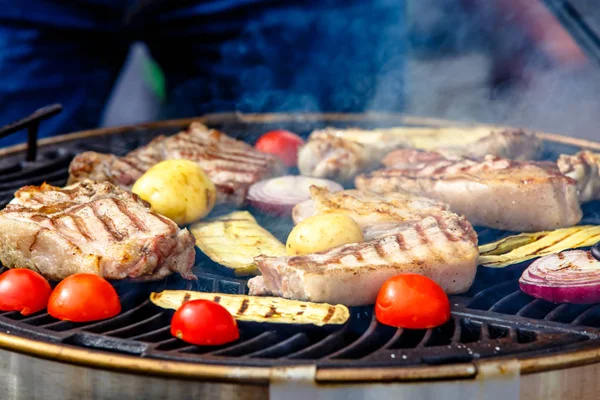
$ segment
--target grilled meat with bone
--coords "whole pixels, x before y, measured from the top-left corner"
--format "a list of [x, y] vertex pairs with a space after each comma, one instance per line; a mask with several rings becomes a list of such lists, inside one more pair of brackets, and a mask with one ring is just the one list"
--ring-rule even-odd
[[574, 155], [561, 155], [557, 162], [558, 167], [563, 174], [576, 180], [578, 189], [580, 202], [586, 202], [600, 199], [600, 153], [595, 153], [588, 151], [581, 151]]
[[262, 275], [249, 280], [250, 294], [257, 295], [273, 294], [286, 298], [319, 302], [340, 303], [349, 306], [374, 304], [380, 287], [386, 279], [401, 273], [418, 273], [433, 279], [448, 293], [461, 293], [469, 289], [473, 281], [477, 266], [478, 253], [476, 232], [465, 218], [446, 211], [425, 218], [409, 227], [400, 225], [397, 229], [389, 231], [386, 236], [362, 243], [344, 245], [324, 252], [294, 257], [270, 257], [262, 255], [254, 259]]
[[344, 213], [356, 221], [361, 227], [365, 240], [370, 240], [387, 235], [391, 229], [396, 229], [401, 226], [411, 226], [430, 215], [436, 215], [448, 210], [449, 206], [435, 200], [419, 197], [408, 193], [400, 192], [388, 193], [385, 197], [372, 192], [356, 190], [347, 190], [339, 192], [331, 192], [327, 189], [313, 185], [310, 189], [312, 198], [299, 204], [293, 208], [293, 219], [296, 224], [313, 215], [328, 213]]
[[191, 271], [195, 257], [195, 239], [187, 229], [181, 229], [170, 219], [152, 212], [148, 204], [135, 195], [107, 182], [99, 183], [87, 180], [62, 188], [44, 184], [40, 186], [26, 186], [17, 191], [14, 198], [0, 213], [0, 263], [9, 268], [27, 268], [37, 271], [48, 279], [59, 280], [76, 273], [92, 273], [111, 279], [158, 280], [176, 271], [188, 279], [196, 279]]
[[280, 160], [275, 156], [257, 151], [251, 145], [232, 138], [217, 130], [211, 129], [194, 121], [188, 129], [170, 137], [160, 136], [156, 138], [147, 145], [133, 151], [123, 157], [93, 152], [85, 152], [76, 156], [70, 166], [69, 184], [88, 179], [99, 181], [108, 181], [129, 190], [138, 178], [154, 165], [162, 161], [172, 159], [187, 159], [197, 162], [217, 188], [217, 204], [224, 203], [243, 204], [248, 188], [257, 181], [283, 174], [285, 170]]
[[[446, 159], [433, 155], [424, 154], [420, 156], [407, 152], [408, 161], [402, 163], [396, 158], [394, 167], [359, 176], [355, 180], [357, 188], [382, 193], [394, 192], [399, 190], [439, 200], [449, 204], [452, 211], [463, 214], [475, 225], [514, 231], [534, 231], [551, 230], [575, 225], [582, 219], [582, 211], [578, 199], [576, 181], [562, 174], [554, 163], [514, 161], [488, 155], [481, 161], [466, 159]], [[416, 158], [422, 162], [412, 163]]]

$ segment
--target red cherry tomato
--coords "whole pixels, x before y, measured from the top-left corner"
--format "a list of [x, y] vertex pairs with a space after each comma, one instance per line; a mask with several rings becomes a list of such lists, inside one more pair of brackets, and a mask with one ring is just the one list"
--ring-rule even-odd
[[85, 273], [79, 273], [67, 277], [58, 284], [53, 291], [48, 302], [48, 313], [55, 318], [68, 321], [77, 322], [87, 322], [105, 319], [113, 317], [121, 312], [121, 304], [117, 293], [113, 286], [105, 279], [97, 275]]
[[386, 325], [411, 329], [423, 329], [436, 327], [448, 321], [450, 317], [450, 306], [448, 297], [442, 288], [433, 280], [418, 274], [400, 274], [387, 280], [379, 290], [375, 306], [376, 319]]
[[287, 130], [274, 130], [266, 133], [259, 138], [255, 145], [256, 149], [262, 152], [273, 154], [279, 157], [287, 167], [293, 167], [297, 165], [297, 155], [299, 147], [304, 144], [304, 140], [299, 136]]
[[8, 270], [0, 275], [0, 311], [18, 311], [23, 315], [29, 315], [45, 309], [52, 290], [50, 285], [45, 278], [35, 271], [23, 268]]
[[198, 345], [220, 345], [239, 339], [239, 332], [236, 321], [230, 313], [224, 307], [217, 303], [209, 300], [198, 299], [187, 301], [174, 313], [171, 324], [171, 334], [176, 337], [186, 342]]

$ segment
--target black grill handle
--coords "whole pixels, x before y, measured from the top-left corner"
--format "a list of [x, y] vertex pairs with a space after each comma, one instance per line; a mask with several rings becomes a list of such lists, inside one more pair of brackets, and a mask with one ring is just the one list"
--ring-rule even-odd
[[49, 118], [60, 113], [62, 110], [62, 104], [52, 104], [39, 109], [30, 115], [22, 119], [6, 125], [0, 129], [0, 138], [3, 138], [26, 128], [28, 132], [27, 143], [26, 161], [35, 161], [37, 154], [37, 138], [39, 125], [41, 121]]

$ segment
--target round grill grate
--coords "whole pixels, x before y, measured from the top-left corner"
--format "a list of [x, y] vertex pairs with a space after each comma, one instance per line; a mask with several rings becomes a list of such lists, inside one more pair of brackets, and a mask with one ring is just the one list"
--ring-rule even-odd
[[[395, 329], [377, 323], [370, 307], [353, 308], [350, 321], [341, 328], [310, 328], [285, 325], [240, 322], [241, 338], [237, 342], [221, 346], [201, 347], [190, 345], [171, 336], [168, 328], [173, 311], [157, 308], [148, 299], [149, 292], [167, 289], [188, 289], [211, 292], [232, 293], [246, 293], [246, 280], [228, 277], [211, 261], [199, 254], [195, 271], [199, 281], [192, 282], [173, 276], [159, 282], [145, 284], [115, 283], [123, 303], [123, 312], [113, 319], [83, 324], [58, 321], [43, 312], [25, 317], [16, 312], [0, 313], [0, 329], [5, 332], [37, 340], [103, 351], [151, 358], [228, 365], [266, 366], [315, 363], [321, 368], [433, 365], [460, 363], [491, 357], [542, 355], [600, 344], [600, 305], [558, 305], [531, 298], [519, 290], [517, 280], [526, 264], [499, 269], [480, 268], [473, 286], [466, 294], [451, 297], [453, 311], [451, 320], [439, 328], [424, 330]], [[94, 136], [42, 147], [36, 162], [21, 162], [22, 154], [9, 155], [0, 162], [0, 202], [2, 206], [11, 200], [13, 191], [24, 185], [46, 182], [61, 185], [66, 182], [68, 164], [75, 153], [90, 150], [121, 155], [148, 142], [156, 135], [174, 133], [177, 128], [133, 128], [106, 136]], [[261, 134], [270, 129], [283, 128], [307, 135], [314, 128], [336, 124], [323, 122], [249, 123], [234, 121], [214, 126], [234, 136], [252, 142]], [[291, 221], [275, 220], [252, 210], [261, 224], [283, 240], [292, 226]], [[561, 153], [574, 153], [577, 147], [554, 142], [545, 142], [545, 158], [553, 160]], [[584, 223], [600, 224], [600, 202], [586, 205]], [[490, 242], [510, 233], [479, 228], [480, 243]], [[350, 126], [369, 126], [354, 120]]]

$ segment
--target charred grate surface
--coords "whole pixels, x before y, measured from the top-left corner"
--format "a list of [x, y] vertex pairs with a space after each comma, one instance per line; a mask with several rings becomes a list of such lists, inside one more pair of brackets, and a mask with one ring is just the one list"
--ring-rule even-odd
[[[585, 329], [574, 320], [568, 323], [551, 319], [538, 319], [517, 315], [505, 315], [494, 312], [470, 310], [466, 307], [454, 305], [452, 319], [438, 328], [423, 330], [397, 329], [378, 324], [370, 307], [353, 307], [350, 321], [342, 327], [297, 327], [285, 325], [240, 322], [241, 337], [238, 341], [221, 346], [205, 347], [190, 345], [171, 336], [169, 326], [173, 311], [154, 306], [148, 299], [149, 292], [178, 288], [235, 293], [246, 293], [245, 280], [232, 279], [206, 272], [199, 272], [199, 281], [189, 282], [177, 277], [169, 277], [165, 281], [142, 286], [123, 282], [115, 285], [123, 302], [123, 312], [117, 317], [107, 320], [78, 324], [56, 320], [44, 312], [25, 317], [15, 312], [0, 314], [0, 330], [39, 340], [103, 351], [161, 359], [214, 364], [256, 366], [293, 364], [300, 362], [316, 362], [322, 368], [436, 365], [469, 362], [490, 357], [547, 354], [577, 346], [600, 344], [600, 331], [594, 328]], [[600, 314], [600, 307], [591, 306], [578, 315], [582, 321]]]
[[[175, 276], [150, 284], [115, 283], [123, 304], [123, 313], [109, 320], [78, 324], [56, 320], [43, 311], [26, 317], [14, 312], [0, 313], [0, 331], [33, 339], [107, 352], [160, 359], [227, 365], [266, 366], [312, 362], [322, 368], [411, 366], [462, 363], [493, 357], [546, 355], [584, 347], [600, 345], [600, 305], [558, 305], [530, 297], [519, 290], [517, 280], [527, 263], [500, 269], [479, 268], [474, 284], [468, 292], [458, 296], [451, 296], [452, 319], [442, 326], [426, 330], [397, 329], [378, 324], [370, 307], [352, 308], [350, 321], [342, 327], [299, 327], [286, 325], [240, 322], [241, 336], [238, 341], [221, 346], [205, 347], [190, 345], [171, 336], [169, 326], [173, 312], [154, 306], [148, 299], [150, 292], [168, 289], [188, 289], [208, 292], [247, 293], [246, 281], [229, 276], [218, 266], [199, 252], [195, 270], [199, 281], [190, 282]], [[75, 154], [88, 150], [122, 155], [161, 134], [175, 133], [177, 129], [134, 129], [117, 134], [80, 139], [76, 141], [40, 148], [36, 162], [23, 162], [22, 153], [0, 159], [0, 205], [4, 206], [18, 187], [45, 182], [62, 185], [66, 182], [69, 162]], [[234, 122], [216, 127], [252, 143], [267, 130], [283, 128], [307, 135], [311, 130], [326, 125], [302, 122], [279, 124], [247, 124]], [[251, 209], [262, 225], [284, 240], [292, 225], [290, 220], [275, 219]], [[561, 153], [575, 153], [578, 149], [568, 145], [546, 142], [545, 159], [554, 160]], [[583, 223], [600, 224], [600, 203], [586, 204]], [[495, 240], [510, 233], [486, 229], [478, 229], [481, 244]], [[341, 126], [370, 126], [354, 122], [331, 124]]]
[[23, 161], [8, 162], [8, 160], [4, 160], [0, 165], [0, 207], [4, 207], [12, 198], [15, 191], [19, 188], [26, 185], [38, 185], [44, 182], [55, 185], [63, 185], [66, 180], [65, 175], [70, 162], [75, 154], [66, 149], [59, 148], [55, 150], [46, 151], [39, 155], [37, 160], [33, 162]]

